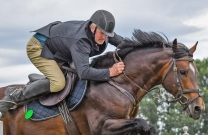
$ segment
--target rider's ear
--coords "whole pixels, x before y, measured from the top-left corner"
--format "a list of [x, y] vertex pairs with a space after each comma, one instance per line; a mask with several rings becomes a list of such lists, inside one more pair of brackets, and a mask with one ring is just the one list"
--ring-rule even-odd
[[194, 53], [196, 49], [198, 42], [197, 40], [196, 44], [189, 49], [192, 53]]

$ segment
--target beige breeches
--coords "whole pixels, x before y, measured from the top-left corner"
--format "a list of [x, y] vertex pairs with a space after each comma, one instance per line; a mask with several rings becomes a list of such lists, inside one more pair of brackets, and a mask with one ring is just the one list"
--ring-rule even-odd
[[42, 49], [43, 46], [40, 43], [36, 38], [32, 36], [30, 40], [28, 41], [27, 46], [27, 54], [30, 60], [40, 72], [42, 72], [50, 81], [50, 91], [53, 92], [57, 92], [63, 89], [65, 85], [65, 78], [61, 70], [55, 60], [47, 59], [40, 56]]

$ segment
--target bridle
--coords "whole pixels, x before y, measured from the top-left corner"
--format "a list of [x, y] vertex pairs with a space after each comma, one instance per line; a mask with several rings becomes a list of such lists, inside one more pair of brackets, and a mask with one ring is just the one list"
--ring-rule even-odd
[[[167, 100], [164, 102], [170, 103], [174, 103], [178, 101], [183, 105], [184, 105], [183, 110], [184, 110], [195, 100], [199, 97], [201, 97], [201, 94], [199, 93], [199, 89], [182, 89], [182, 88], [179, 77], [177, 71], [177, 67], [176, 62], [179, 61], [187, 61], [192, 62], [195, 60], [191, 58], [180, 58], [178, 59], [172, 58], [172, 61], [165, 73], [164, 77], [162, 79], [162, 83], [163, 83], [166, 77], [172, 66], [173, 66], [174, 75], [174, 79], [175, 78], [178, 90], [178, 92], [175, 96], [175, 98], [169, 101]], [[138, 101], [135, 100], [134, 96], [133, 96], [127, 91], [123, 88], [119, 86], [118, 86], [112, 79], [108, 81], [109, 83], [110, 84], [115, 87], [121, 92], [129, 98], [133, 104], [133, 109], [132, 114], [133, 114], [136, 108], [141, 100], [141, 99]], [[124, 71], [122, 72], [126, 78], [138, 88], [146, 92], [147, 93], [148, 93], [153, 90], [150, 90], [148, 91], [142, 88], [134, 82], [126, 75]], [[114, 61], [116, 62], [120, 62], [123, 60], [118, 56], [117, 47], [113, 53]], [[188, 93], [197, 93], [199, 94], [190, 100], [183, 94], [187, 94]], [[184, 96], [186, 99], [186, 101], [184, 102], [181, 101]], [[118, 58], [119, 60], [116, 59]]]
[[[174, 103], [178, 101], [183, 105], [184, 105], [183, 111], [184, 110], [193, 102], [193, 101], [199, 97], [201, 97], [201, 95], [199, 91], [199, 89], [183, 89], [181, 85], [180, 80], [178, 75], [176, 62], [179, 61], [186, 61], [193, 62], [194, 60], [194, 59], [190, 57], [188, 58], [180, 58], [178, 59], [172, 58], [172, 61], [165, 73], [165, 74], [162, 79], [162, 82], [163, 84], [166, 77], [172, 66], [173, 66], [174, 76], [177, 86], [178, 91], [173, 100], [169, 101], [168, 100], [164, 102], [170, 103]], [[190, 100], [183, 94], [187, 94], [188, 93], [197, 93], [199, 94]], [[183, 97], [187, 99], [186, 100], [185, 102], [182, 102], [182, 99]]]

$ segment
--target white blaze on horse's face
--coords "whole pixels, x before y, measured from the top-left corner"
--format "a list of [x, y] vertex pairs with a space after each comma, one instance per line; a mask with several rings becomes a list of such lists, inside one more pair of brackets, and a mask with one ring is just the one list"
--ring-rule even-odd
[[195, 67], [193, 63], [190, 63], [189, 66], [190, 69], [194, 74], [196, 77], [196, 72]]

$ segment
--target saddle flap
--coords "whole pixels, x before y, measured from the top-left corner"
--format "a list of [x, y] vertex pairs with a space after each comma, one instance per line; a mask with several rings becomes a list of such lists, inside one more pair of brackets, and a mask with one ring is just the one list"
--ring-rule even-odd
[[52, 106], [57, 104], [63, 100], [72, 90], [74, 86], [74, 81], [75, 83], [76, 77], [77, 75], [71, 72], [67, 72], [66, 79], [66, 84], [64, 88], [64, 89], [59, 92], [51, 93], [44, 96], [39, 99], [40, 103], [45, 106]]

